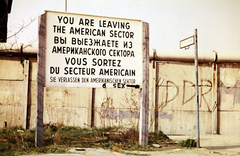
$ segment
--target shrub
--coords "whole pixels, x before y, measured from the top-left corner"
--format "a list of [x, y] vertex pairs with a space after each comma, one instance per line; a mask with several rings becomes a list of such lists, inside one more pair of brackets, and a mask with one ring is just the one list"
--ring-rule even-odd
[[186, 139], [188, 140], [183, 140], [178, 143], [179, 146], [184, 147], [196, 147], [196, 141], [193, 139]]

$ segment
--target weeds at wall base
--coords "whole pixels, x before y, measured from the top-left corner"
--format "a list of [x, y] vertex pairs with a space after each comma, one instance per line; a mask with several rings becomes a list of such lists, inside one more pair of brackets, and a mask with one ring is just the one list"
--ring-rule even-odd
[[[139, 135], [138, 131], [132, 129], [126, 130], [122, 130], [122, 128], [115, 127], [101, 128], [89, 128], [91, 129], [70, 126], [56, 125], [44, 125], [43, 132], [43, 147], [35, 147], [35, 129], [30, 129], [26, 130], [20, 127], [0, 128], [0, 155], [19, 155], [24, 154], [47, 153], [64, 153], [68, 152], [68, 148], [72, 147], [89, 148], [103, 148], [118, 152], [122, 152], [123, 150], [134, 151], [134, 150], [141, 151], [146, 151], [161, 150], [151, 147], [153, 146], [140, 146], [138, 142]], [[176, 146], [165, 134], [161, 132], [155, 133], [149, 133], [149, 144], [155, 143], [164, 145], [164, 143], [171, 147]]]
[[197, 144], [195, 140], [193, 139], [186, 139], [188, 140], [183, 140], [178, 143], [179, 146], [184, 147], [196, 147], [196, 143]]

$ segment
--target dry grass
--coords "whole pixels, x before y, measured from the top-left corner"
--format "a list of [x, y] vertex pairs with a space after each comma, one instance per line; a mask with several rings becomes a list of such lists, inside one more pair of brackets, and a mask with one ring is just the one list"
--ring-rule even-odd
[[[149, 146], [143, 147], [138, 144], [138, 140], [139, 136], [138, 131], [131, 129], [123, 131], [117, 127], [99, 128], [93, 128], [89, 129], [77, 127], [69, 126], [64, 126], [60, 124], [56, 125], [51, 124], [51, 125], [44, 125], [43, 142], [43, 147], [39, 148], [35, 147], [35, 129], [27, 130], [23, 129], [19, 127], [14, 127], [6, 129], [0, 129], [0, 155], [18, 155], [22, 154], [45, 153], [63, 153], [67, 152], [69, 147], [94, 148], [105, 148], [110, 149], [117, 152], [121, 152], [124, 150], [140, 150], [144, 151], [155, 150], [160, 150], [164, 148], [173, 148], [177, 146], [164, 134], [160, 131], [159, 133], [149, 133]], [[155, 149], [150, 145], [154, 143], [160, 144], [162, 148]]]

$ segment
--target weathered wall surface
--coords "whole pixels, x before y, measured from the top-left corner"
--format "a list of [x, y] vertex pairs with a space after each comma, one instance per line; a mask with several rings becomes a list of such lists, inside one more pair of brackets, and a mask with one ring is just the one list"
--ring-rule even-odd
[[[139, 124], [140, 96], [140, 89], [109, 89], [99, 88], [95, 89], [89, 88], [45, 88], [44, 93], [44, 124], [53, 123], [60, 123], [67, 125], [86, 127], [92, 127], [123, 126], [129, 128], [138, 128]], [[196, 134], [195, 81], [195, 68], [193, 63], [158, 62], [155, 66], [152, 62], [149, 66], [150, 68], [149, 99], [149, 131], [161, 130], [165, 133], [170, 134]], [[204, 63], [199, 65], [199, 86], [200, 122], [200, 133], [205, 134], [219, 133], [222, 134], [238, 134], [240, 131], [240, 64], [229, 64], [225, 63], [221, 64]], [[25, 108], [23, 104], [24, 88], [24, 62], [23, 64], [24, 57], [14, 57], [0, 56], [0, 127], [5, 126], [5, 122], [10, 126], [23, 124], [24, 116], [23, 112]], [[29, 77], [27, 116], [27, 127], [31, 128], [35, 128], [36, 112], [36, 89], [37, 67], [37, 59], [33, 57], [29, 57], [30, 64], [29, 67]]]
[[[167, 63], [157, 63], [156, 70], [157, 70], [156, 81], [156, 98], [157, 96], [156, 106], [158, 109], [158, 129], [163, 131], [169, 134], [196, 134], [196, 117], [195, 86], [195, 69], [194, 64], [186, 63]], [[212, 68], [211, 64], [199, 64], [199, 99], [200, 133], [212, 133], [212, 91]]]
[[219, 98], [219, 110], [218, 114], [219, 120], [219, 130], [220, 134], [240, 134], [240, 65], [238, 64], [219, 64], [219, 88], [218, 92]]
[[[54, 123], [67, 125], [76, 126], [86, 127], [91, 124], [91, 116], [92, 94], [92, 89], [86, 88], [52, 88], [46, 87], [44, 90], [44, 124]], [[36, 90], [37, 80], [36, 82], [37, 74], [37, 61], [33, 59], [32, 64], [32, 74], [30, 75], [31, 87], [31, 96], [28, 98], [31, 98], [30, 111], [30, 127], [32, 128], [36, 126], [36, 100], [37, 102], [36, 95]]]
[[95, 95], [94, 112], [94, 126], [98, 127], [117, 126], [124, 126], [130, 128], [137, 128], [139, 125], [139, 112], [140, 108], [139, 104], [140, 96], [140, 90], [138, 89], [102, 89], [98, 88], [100, 89], [96, 89]]
[[23, 110], [22, 106], [23, 78], [23, 65], [20, 58], [2, 57], [0, 57], [0, 89], [0, 126], [3, 127], [6, 120], [8, 125], [21, 125], [22, 121], [21, 113]]

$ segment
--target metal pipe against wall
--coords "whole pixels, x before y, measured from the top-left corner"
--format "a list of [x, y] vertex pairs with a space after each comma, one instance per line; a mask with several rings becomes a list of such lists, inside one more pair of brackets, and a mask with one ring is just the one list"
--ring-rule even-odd
[[[150, 60], [163, 61], [169, 61], [188, 62], [194, 62], [195, 54], [194, 56], [194, 51], [176, 51], [160, 50], [156, 50], [154, 49], [150, 51]], [[230, 53], [217, 52], [213, 51], [215, 52], [199, 52], [198, 55], [198, 62], [202, 63], [207, 62], [228, 63], [240, 63], [240, 51], [239, 53], [229, 52]], [[155, 55], [154, 53], [155, 51]]]
[[37, 56], [38, 50], [38, 46], [37, 44], [27, 45], [15, 43], [14, 44], [8, 43], [0, 43], [0, 55], [19, 56], [17, 55], [32, 56]]
[[[194, 62], [195, 56], [195, 55], [194, 51], [176, 51], [158, 50], [152, 50], [151, 54], [150, 55], [150, 60], [167, 61], [171, 61], [188, 62]], [[215, 62], [216, 58], [216, 53], [212, 52], [199, 52], [198, 59], [199, 62]], [[156, 51], [156, 54], [152, 54], [155, 53], [152, 51]]]
[[240, 63], [240, 52], [234, 52], [236, 53], [228, 52], [230, 53], [217, 52], [217, 61], [215, 62], [220, 63]]

